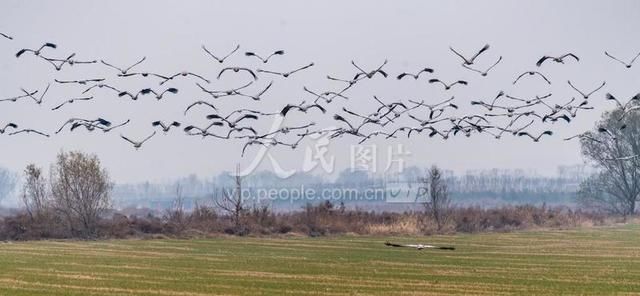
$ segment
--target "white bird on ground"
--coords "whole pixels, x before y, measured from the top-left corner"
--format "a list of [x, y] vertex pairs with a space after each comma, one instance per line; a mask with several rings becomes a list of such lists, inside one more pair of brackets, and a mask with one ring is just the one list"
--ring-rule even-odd
[[432, 249], [451, 250], [455, 250], [455, 247], [451, 246], [440, 246], [421, 244], [397, 244], [388, 242], [384, 242], [386, 246], [395, 247], [399, 247], [414, 248], [418, 250], [427, 249]]

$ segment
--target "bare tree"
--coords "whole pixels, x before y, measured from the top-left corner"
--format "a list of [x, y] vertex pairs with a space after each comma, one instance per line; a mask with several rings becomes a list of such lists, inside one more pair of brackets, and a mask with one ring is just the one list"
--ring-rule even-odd
[[425, 209], [425, 213], [435, 221], [437, 226], [437, 230], [441, 231], [448, 221], [450, 209], [450, 202], [448, 190], [446, 182], [441, 170], [436, 166], [434, 164], [428, 172], [427, 177], [419, 179], [423, 186], [418, 191], [419, 197], [424, 197], [426, 200], [424, 204]]
[[623, 116], [623, 110], [617, 108], [616, 110], [604, 113], [601, 120], [597, 124], [595, 130], [586, 137], [581, 138], [581, 150], [584, 157], [598, 168], [598, 173], [582, 183], [577, 196], [578, 202], [585, 207], [594, 208], [625, 216], [635, 214], [636, 204], [640, 195], [640, 115], [634, 111]]
[[244, 226], [243, 220], [248, 210], [243, 199], [242, 182], [243, 177], [240, 174], [240, 169], [237, 165], [236, 173], [233, 177], [235, 184], [235, 188], [231, 190], [227, 189], [222, 189], [222, 195], [219, 199], [214, 196], [214, 202], [217, 208], [218, 208], [233, 221], [234, 233], [242, 233]]
[[26, 210], [31, 220], [41, 220], [50, 205], [49, 197], [47, 191], [47, 182], [41, 169], [33, 164], [29, 164], [25, 170], [25, 181], [23, 185], [22, 200]]
[[111, 200], [110, 193], [113, 186], [107, 171], [101, 167], [99, 159], [94, 155], [90, 155], [80, 152], [58, 153], [56, 164], [52, 165], [50, 178], [52, 194], [56, 210], [60, 212], [66, 219], [70, 230], [73, 234], [77, 233], [85, 237], [95, 237], [97, 233], [98, 219], [111, 207]]
[[613, 214], [625, 216], [629, 214], [630, 209], [633, 205], [629, 204], [629, 199], [621, 198], [607, 192], [614, 191], [606, 186], [609, 186], [608, 177], [604, 174], [598, 173], [591, 176], [586, 180], [582, 182], [577, 193], [578, 201], [581, 206], [585, 208]]
[[181, 184], [177, 182], [176, 187], [176, 197], [172, 203], [171, 208], [166, 210], [164, 217], [165, 222], [169, 225], [171, 229], [170, 231], [177, 234], [181, 234], [188, 226], [188, 220], [184, 208], [184, 200], [182, 192], [183, 192]]

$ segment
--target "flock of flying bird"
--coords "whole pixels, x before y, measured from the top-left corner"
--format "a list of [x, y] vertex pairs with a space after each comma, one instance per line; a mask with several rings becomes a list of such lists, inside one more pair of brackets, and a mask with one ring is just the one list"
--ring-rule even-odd
[[[307, 136], [326, 135], [332, 138], [352, 136], [362, 143], [374, 137], [393, 138], [423, 134], [444, 139], [458, 135], [487, 134], [499, 139], [504, 135], [527, 137], [536, 142], [554, 133], [549, 129], [536, 133], [529, 130], [534, 123], [571, 122], [578, 113], [592, 109], [588, 99], [606, 85], [605, 81], [586, 90], [579, 88], [569, 80], [568, 85], [580, 99], [573, 98], [560, 104], [550, 102], [551, 93], [530, 98], [515, 97], [500, 91], [490, 100], [470, 100], [471, 105], [481, 108], [482, 113], [459, 116], [447, 114], [460, 107], [453, 97], [436, 103], [428, 103], [423, 100], [415, 100], [386, 102], [377, 96], [372, 96], [370, 103], [376, 106], [374, 112], [366, 113], [338, 106], [341, 111], [330, 115], [338, 127], [320, 129], [314, 121], [295, 126], [280, 127], [274, 131], [260, 132], [256, 122], [261, 118], [281, 116], [285, 117], [294, 112], [327, 114], [328, 105], [338, 101], [351, 101], [350, 92], [364, 80], [389, 78], [386, 59], [375, 68], [366, 68], [351, 61], [355, 74], [345, 79], [327, 75], [327, 79], [343, 86], [331, 91], [315, 91], [303, 86], [308, 98], [299, 103], [285, 105], [270, 112], [245, 108], [222, 113], [215, 100], [230, 97], [246, 98], [250, 101], [261, 101], [273, 86], [274, 80], [255, 91], [249, 91], [262, 76], [286, 78], [315, 66], [312, 61], [290, 70], [280, 71], [226, 65], [228, 58], [240, 54], [240, 45], [220, 56], [202, 45], [205, 55], [222, 66], [216, 79], [229, 75], [246, 76], [246, 83], [234, 88], [220, 90], [211, 88], [211, 80], [202, 75], [186, 71], [166, 75], [134, 70], [142, 67], [147, 57], [141, 58], [131, 65], [121, 66], [102, 60], [77, 60], [75, 53], [56, 58], [52, 57], [58, 45], [48, 42], [36, 48], [23, 48], [14, 55], [20, 59], [30, 55], [54, 67], [57, 71], [76, 65], [93, 65], [114, 71], [118, 78], [139, 77], [156, 80], [160, 88], [146, 88], [134, 91], [120, 89], [110, 84], [106, 78], [67, 80], [56, 79], [42, 90], [21, 90], [21, 95], [0, 99], [0, 103], [30, 100], [39, 105], [43, 103], [51, 84], [73, 84], [87, 87], [80, 95], [66, 99], [52, 107], [52, 111], [60, 110], [69, 104], [94, 100], [93, 91], [100, 89], [110, 92], [117, 97], [135, 100], [148, 96], [160, 100], [179, 94], [179, 88], [164, 85], [179, 79], [189, 81], [210, 99], [192, 102], [185, 106], [185, 116], [194, 108], [206, 108], [213, 113], [206, 116], [208, 124], [203, 126], [185, 125], [178, 121], [152, 121], [150, 135], [137, 140], [121, 134], [122, 139], [138, 149], [160, 132], [167, 133], [174, 129], [181, 129], [186, 135], [220, 139], [244, 139], [245, 143], [242, 154], [252, 145], [297, 147]], [[102, 118], [69, 118], [54, 133], [80, 130], [110, 132], [128, 125], [132, 120], [117, 122]], [[540, 70], [548, 63], [566, 64], [579, 62], [580, 58], [571, 52], [557, 56], [543, 56], [535, 64], [536, 68], [517, 75], [512, 84], [517, 85], [522, 79], [538, 79], [545, 84], [553, 84]], [[484, 64], [489, 67], [479, 68], [480, 60], [491, 47], [487, 44], [470, 57], [451, 47], [452, 54], [458, 57], [464, 69], [486, 76], [502, 62], [502, 57]], [[392, 78], [399, 80], [410, 79], [419, 80], [428, 75], [426, 82], [439, 86], [445, 91], [469, 85], [465, 80], [444, 81], [433, 76], [435, 69], [423, 67], [412, 73], [401, 73]], [[16, 135], [24, 133], [50, 137], [49, 133], [28, 128], [21, 128], [17, 123], [0, 123], [0, 134]], [[640, 94], [624, 102], [607, 93], [604, 97], [623, 110], [623, 116], [640, 109]], [[253, 59], [267, 68], [270, 61], [285, 56], [285, 50], [276, 50], [265, 54], [248, 51], [244, 52], [245, 59]], [[640, 53], [627, 62], [605, 51], [605, 56], [631, 69]], [[588, 132], [564, 139], [595, 139]], [[288, 141], [277, 138], [284, 135], [292, 135], [293, 140]], [[0, 32], [0, 39], [13, 40], [11, 36]], [[601, 127], [600, 132], [612, 135], [611, 131]], [[493, 119], [503, 119], [503, 124], [492, 123]]]

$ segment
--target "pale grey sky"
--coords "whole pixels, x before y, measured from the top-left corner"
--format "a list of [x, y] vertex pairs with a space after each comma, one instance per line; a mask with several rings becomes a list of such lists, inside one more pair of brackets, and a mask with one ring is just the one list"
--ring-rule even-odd
[[[364, 82], [349, 93], [352, 98], [345, 106], [366, 114], [376, 107], [370, 96], [376, 95], [388, 101], [414, 99], [436, 102], [454, 95], [461, 109], [452, 114], [483, 113], [480, 108], [471, 108], [468, 101], [492, 98], [500, 90], [522, 97], [554, 93], [553, 103], [563, 103], [576, 95], [565, 82], [569, 79], [584, 90], [594, 88], [606, 79], [607, 87], [589, 100], [596, 110], [581, 113], [570, 125], [559, 123], [551, 126], [557, 134], [536, 144], [525, 138], [506, 137], [498, 141], [489, 136], [455, 137], [447, 141], [424, 136], [387, 141], [379, 139], [368, 142], [378, 144], [379, 162], [384, 167], [387, 146], [402, 143], [413, 154], [405, 159], [409, 165], [437, 164], [456, 171], [487, 168], [525, 168], [553, 174], [557, 165], [581, 163], [578, 142], [564, 142], [562, 138], [590, 129], [602, 112], [614, 106], [603, 99], [606, 91], [626, 99], [638, 92], [640, 64], [628, 70], [604, 56], [605, 49], [625, 59], [631, 58], [640, 51], [640, 40], [635, 37], [640, 24], [640, 1], [378, 1], [324, 1], [1, 1], [0, 6], [0, 31], [16, 37], [13, 41], [0, 39], [0, 98], [20, 95], [20, 88], [41, 89], [54, 79], [107, 78], [112, 85], [131, 91], [147, 87], [160, 88], [154, 80], [117, 78], [115, 71], [100, 65], [79, 65], [57, 72], [48, 64], [29, 55], [17, 59], [13, 56], [21, 47], [38, 47], [44, 42], [57, 43], [58, 49], [44, 54], [60, 57], [76, 52], [78, 60], [103, 59], [124, 67], [146, 55], [147, 61], [135, 69], [166, 74], [187, 70], [204, 75], [212, 80], [211, 89], [222, 89], [246, 83], [246, 77], [239, 75], [215, 79], [221, 65], [206, 56], [200, 48], [203, 44], [216, 53], [223, 53], [240, 44], [241, 50], [224, 64], [286, 71], [313, 61], [317, 66], [288, 79], [273, 77], [274, 86], [259, 104], [245, 98], [228, 98], [213, 102], [225, 111], [246, 106], [275, 112], [287, 103], [298, 103], [307, 96], [302, 89], [303, 85], [319, 91], [338, 89], [343, 85], [325, 80], [326, 74], [348, 78], [355, 73], [350, 60], [374, 68], [386, 58], [390, 62], [385, 68], [392, 76], [427, 66], [436, 69], [434, 76], [445, 80], [466, 79], [470, 85], [447, 92], [425, 81], [378, 79]], [[46, 139], [34, 136], [0, 136], [2, 151], [1, 165], [17, 171], [32, 162], [47, 166], [60, 150], [80, 150], [97, 154], [118, 182], [168, 179], [192, 173], [208, 175], [232, 169], [236, 163], [248, 164], [259, 149], [253, 148], [243, 160], [239, 155], [244, 141], [226, 141], [186, 137], [181, 131], [156, 136], [137, 152], [119, 137], [119, 133], [140, 139], [153, 131], [149, 123], [155, 120], [175, 120], [188, 124], [204, 124], [209, 110], [197, 109], [184, 118], [184, 107], [197, 99], [208, 99], [194, 85], [194, 80], [177, 80], [170, 85], [181, 89], [179, 94], [157, 103], [150, 97], [134, 102], [120, 98], [106, 91], [94, 91], [95, 101], [74, 103], [55, 113], [49, 110], [67, 98], [78, 95], [85, 88], [54, 84], [41, 107], [30, 101], [0, 104], [0, 124], [13, 121], [21, 125], [53, 132], [69, 117], [102, 117], [116, 122], [131, 118], [133, 124], [109, 133], [65, 133]], [[533, 79], [512, 86], [513, 79], [525, 70], [534, 69], [536, 60], [544, 54], [560, 54], [574, 51], [582, 60], [578, 63], [544, 65], [541, 69], [554, 83], [550, 86]], [[474, 52], [486, 43], [492, 46], [477, 62], [485, 66], [503, 55], [503, 61], [487, 78], [460, 67], [460, 61], [447, 49], [450, 45], [465, 52]], [[304, 146], [297, 150], [279, 147], [271, 152], [284, 168], [300, 169], [305, 152]], [[344, 137], [331, 143], [330, 154], [336, 157], [336, 169], [349, 167], [349, 148], [357, 139]], [[323, 118], [311, 111], [307, 117], [299, 114], [288, 117], [287, 124], [296, 125], [312, 120], [323, 126], [336, 123], [326, 119], [340, 109], [335, 104]], [[287, 53], [264, 66], [242, 55], [244, 51], [268, 52], [283, 48]], [[263, 76], [253, 91], [267, 84], [272, 78]], [[531, 131], [540, 131], [545, 128], [538, 123]], [[261, 121], [262, 128], [268, 129], [268, 121]], [[271, 169], [266, 160], [260, 168]]]

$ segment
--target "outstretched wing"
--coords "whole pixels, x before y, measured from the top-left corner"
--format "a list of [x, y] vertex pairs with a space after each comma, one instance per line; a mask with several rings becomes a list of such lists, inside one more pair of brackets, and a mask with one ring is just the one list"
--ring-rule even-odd
[[548, 84], [551, 84], [551, 82], [546, 76], [541, 73], [536, 71], [537, 72], [533, 72], [543, 78]]
[[575, 59], [577, 61], [581, 60], [579, 58], [579, 57], [572, 53], [568, 53], [563, 55], [562, 54], [561, 59], [563, 59], [567, 57], [571, 57]]
[[142, 141], [141, 143], [144, 143], [150, 139], [157, 134], [156, 133], [154, 130], [154, 132]]
[[271, 81], [267, 86], [267, 87], [260, 92], [254, 97], [259, 98], [271, 88], [273, 84], [273, 81]]
[[137, 143], [130, 139], [122, 135], [121, 134], [121, 138], [134, 145], [138, 144]]
[[[627, 63], [626, 63], [619, 59], [613, 56], [606, 51], [605, 50], [605, 55], [614, 60], [626, 66], [627, 66]], [[635, 59], [636, 58], [634, 58], [631, 63], [628, 64], [632, 64]], [[639, 56], [640, 54], [640, 53], [638, 54]]]
[[435, 79], [431, 79], [427, 82], [432, 83], [439, 83], [443, 85], [445, 88], [447, 85], [445, 83], [438, 79], [433, 78]]
[[465, 57], [450, 46], [449, 49], [456, 55], [462, 59], [464, 64], [471, 64]]
[[485, 44], [471, 59], [471, 63], [472, 62], [481, 54], [490, 48], [490, 46], [489, 44]]
[[100, 60], [101, 63], [109, 67], [117, 70], [121, 72], [122, 73], [126, 72], [120, 68], [108, 63], [103, 60]]
[[405, 72], [406, 73], [402, 73], [397, 76], [397, 79], [400, 80], [407, 76], [407, 75], [411, 75], [410, 74]]
[[217, 77], [217, 79], [220, 79], [221, 75], [225, 72], [229, 70], [232, 70], [232, 68], [228, 67], [224, 68], [219, 72], [219, 73]]
[[203, 45], [201, 46], [204, 51], [209, 55], [220, 63], [224, 62], [222, 61], [224, 60], [217, 57], [213, 54]]
[[234, 50], [233, 50], [229, 53], [220, 59], [219, 60], [220, 63], [224, 62], [224, 60], [225, 60], [230, 56], [236, 52], [236, 51], [240, 49], [240, 45], [238, 44], [235, 48]]
[[539, 67], [548, 59], [552, 57], [547, 56], [543, 56], [543, 57], [539, 59], [536, 63], [536, 66]]
[[503, 57], [501, 55], [498, 60], [485, 71], [486, 74], [488, 72], [496, 66], [502, 61]]
[[579, 93], [584, 97], [586, 97], [586, 96], [583, 92], [578, 89], [572, 84], [570, 80], [567, 81], [567, 82], [570, 87]]
[[[289, 72], [289, 76], [290, 75], [299, 71], [304, 70], [313, 66], [314, 66], [314, 63], [313, 62], [309, 64], [301, 67], [299, 68]], [[386, 78], [386, 73], [385, 76]]]
[[0, 33], [0, 37], [1, 36], [7, 39], [12, 40], [13, 40], [13, 37], [8, 35], [4, 33]]
[[125, 73], [132, 69], [134, 67], [140, 64], [146, 60], [146, 57], [143, 57], [143, 58], [135, 63], [124, 70]]
[[632, 65], [635, 61], [640, 55], [640, 51], [630, 62], [629, 65]]
[[254, 79], [255, 80], [259, 79], [258, 78], [254, 72], [250, 69], [246, 68], [240, 68], [240, 69], [245, 71], [249, 73]]
[[606, 84], [606, 81], [602, 81], [604, 82], [598, 87], [586, 95], [588, 97], [592, 95], [594, 93], [598, 91], [603, 88]]

